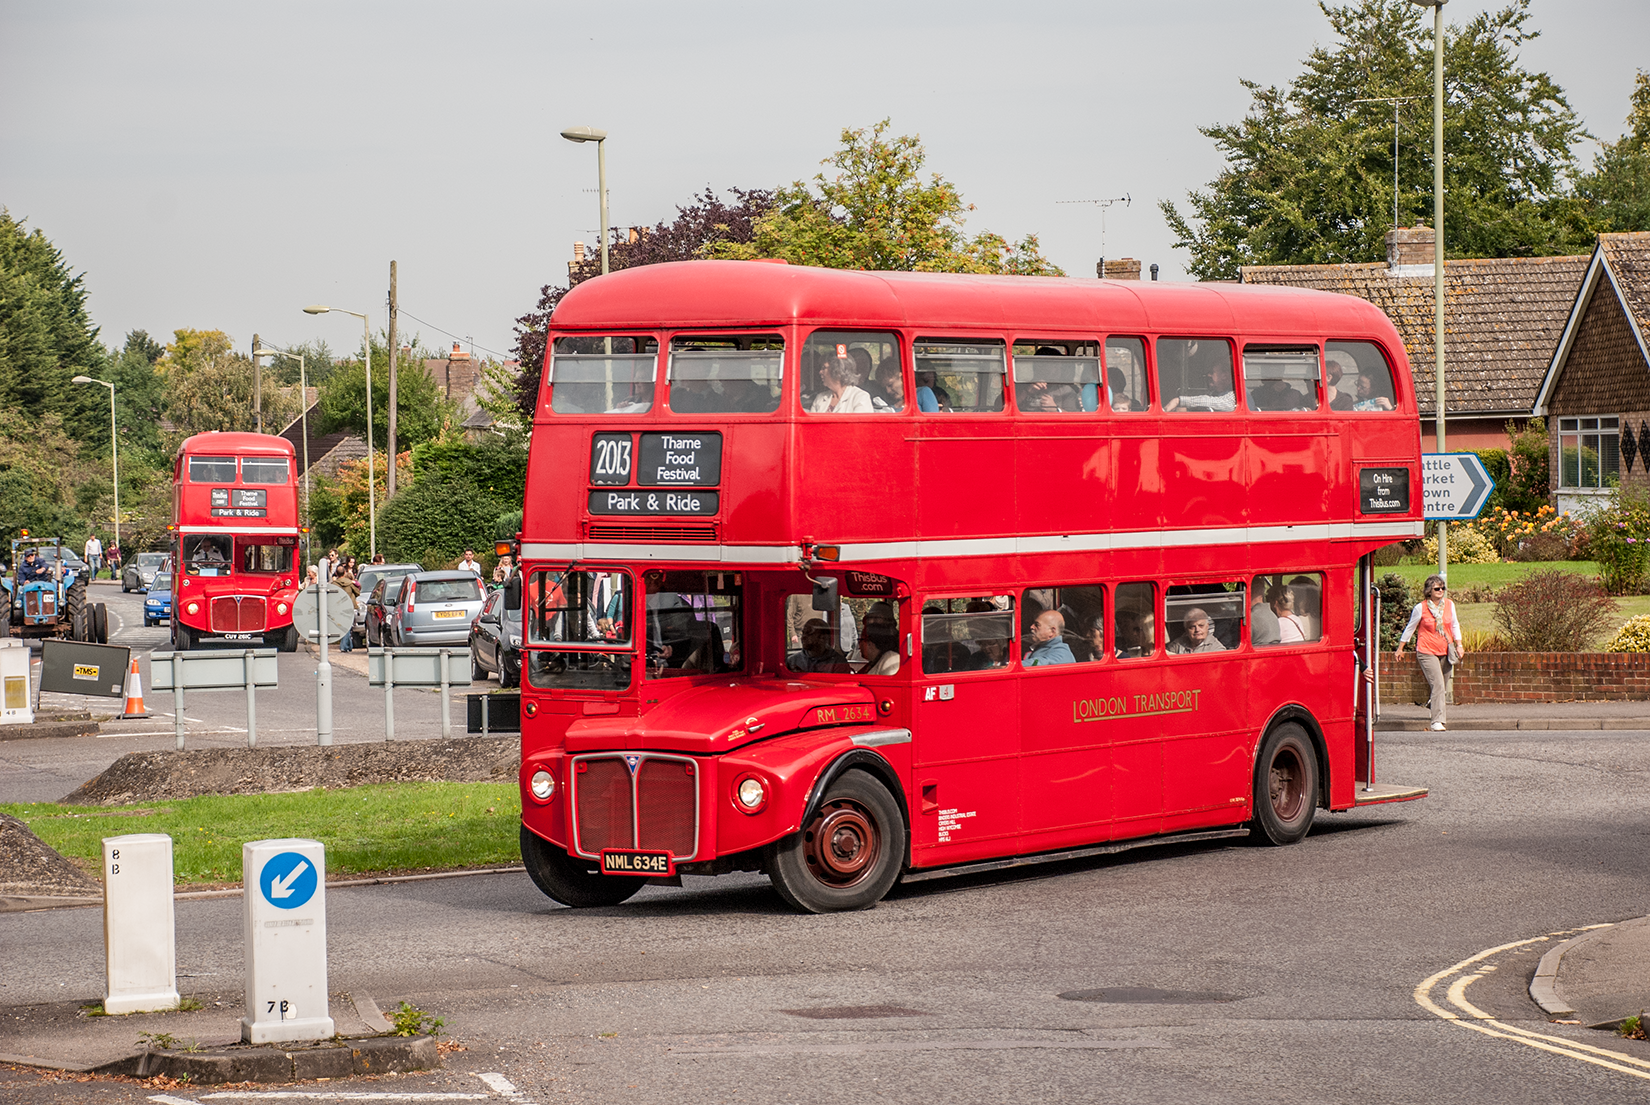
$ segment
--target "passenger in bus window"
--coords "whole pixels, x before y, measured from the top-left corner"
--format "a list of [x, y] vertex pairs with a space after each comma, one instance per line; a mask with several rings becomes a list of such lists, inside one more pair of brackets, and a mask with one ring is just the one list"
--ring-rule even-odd
[[1265, 597], [1268, 591], [1264, 577], [1257, 577], [1255, 584], [1255, 593], [1257, 597], [1249, 612], [1251, 644], [1257, 647], [1265, 647], [1280, 643], [1280, 632], [1277, 615]]
[[1396, 407], [1389, 392], [1389, 385], [1377, 380], [1376, 375], [1373, 371], [1365, 371], [1359, 374], [1357, 385], [1357, 398], [1353, 405], [1354, 411], [1391, 411]]
[[1021, 663], [1028, 667], [1076, 663], [1075, 657], [1063, 637], [1064, 617], [1056, 610], [1044, 610], [1032, 623], [1030, 629], [1030, 640], [1033, 646], [1025, 655]]
[[1250, 406], [1255, 410], [1275, 412], [1284, 411], [1296, 411], [1309, 408], [1309, 404], [1305, 396], [1292, 385], [1289, 380], [1279, 377], [1274, 377], [1262, 381], [1252, 392], [1250, 398]]
[[[811, 413], [873, 413], [874, 409], [869, 394], [858, 386], [863, 378], [856, 363], [845, 346], [838, 345], [838, 356], [825, 358], [820, 368], [820, 379], [825, 389], [816, 396], [810, 409]], [[851, 351], [863, 353], [863, 349]]]
[[1098, 661], [1104, 659], [1106, 655], [1104, 640], [1105, 626], [1105, 621], [1103, 613], [1093, 617], [1088, 621], [1086, 629], [1083, 635], [1083, 642], [1086, 647], [1087, 655], [1085, 659], [1089, 661]]
[[1150, 627], [1152, 619], [1147, 615], [1137, 610], [1120, 610], [1116, 621], [1116, 644], [1115, 655], [1121, 659], [1143, 658], [1150, 655], [1154, 649], [1154, 635]]
[[1339, 350], [1329, 350], [1325, 354], [1327, 384], [1326, 391], [1327, 404], [1331, 410], [1341, 411], [1352, 410], [1355, 399], [1349, 389], [1341, 385], [1341, 381], [1346, 374], [1357, 376], [1357, 362], [1349, 353]]
[[1226, 651], [1226, 646], [1213, 635], [1213, 623], [1207, 612], [1200, 608], [1194, 607], [1187, 612], [1183, 619], [1183, 634], [1169, 644], [1167, 651], [1172, 654], [1183, 654], [1220, 651]]
[[1127, 378], [1122, 370], [1113, 366], [1108, 372], [1108, 393], [1109, 401], [1112, 411], [1129, 412], [1137, 409], [1129, 394]]
[[624, 415], [645, 413], [651, 410], [653, 398], [654, 385], [650, 382], [637, 385], [629, 398], [603, 413]]
[[930, 413], [937, 413], [940, 409], [935, 391], [937, 381], [936, 374], [931, 371], [919, 371], [915, 374], [916, 384], [916, 395], [919, 411]]
[[1293, 590], [1287, 586], [1277, 583], [1267, 593], [1267, 603], [1277, 620], [1279, 633], [1278, 640], [1279, 644], [1299, 643], [1308, 640], [1305, 628], [1294, 611], [1295, 598]]
[[876, 389], [872, 396], [873, 407], [880, 413], [900, 413], [905, 410], [906, 404], [903, 382], [903, 374], [897, 358], [892, 357], [883, 361], [873, 379]]
[[845, 655], [830, 645], [830, 626], [823, 619], [811, 618], [804, 624], [801, 634], [801, 648], [789, 654], [786, 665], [793, 671], [808, 672], [829, 672], [839, 670], [839, 666], [846, 663]]
[[899, 665], [897, 622], [892, 607], [884, 602], [876, 602], [868, 609], [859, 636], [859, 650], [867, 661], [856, 674], [891, 675], [898, 673]]

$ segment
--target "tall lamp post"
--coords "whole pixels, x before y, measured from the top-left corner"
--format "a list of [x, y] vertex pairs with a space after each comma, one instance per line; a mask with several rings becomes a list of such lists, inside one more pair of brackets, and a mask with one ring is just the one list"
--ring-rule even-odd
[[259, 343], [254, 346], [253, 355], [255, 361], [261, 356], [281, 357], [298, 360], [300, 364], [301, 435], [303, 440], [302, 455], [304, 474], [304, 517], [306, 526], [309, 520], [310, 494], [310, 471], [308, 447], [307, 410], [309, 405], [307, 397], [306, 355], [302, 353], [295, 353]]
[[112, 471], [113, 477], [114, 511], [113, 525], [114, 533], [114, 545], [117, 549], [120, 544], [120, 524], [118, 466], [118, 440], [116, 434], [115, 395], [115, 385], [111, 382], [96, 379], [83, 375], [78, 375], [72, 378], [73, 382], [81, 384], [96, 384], [108, 388], [110, 395]]
[[[369, 558], [376, 555], [376, 527], [375, 462], [372, 438], [370, 332], [368, 315], [362, 313], [320, 305], [312, 305], [302, 308], [306, 314], [316, 315], [334, 312], [350, 315], [361, 319], [363, 324], [366, 383], [367, 446], [369, 465]], [[395, 463], [392, 457], [390, 463]]]
[[600, 252], [601, 272], [605, 276], [609, 271], [609, 251], [608, 242], [609, 234], [608, 201], [605, 177], [605, 142], [607, 135], [605, 131], [586, 126], [564, 129], [560, 136], [575, 143], [595, 142], [597, 146], [599, 182], [598, 186], [601, 234]]
[[[1443, 8], [1447, 0], [1410, 0], [1419, 6], [1432, 8], [1434, 15], [1433, 47], [1434, 203], [1435, 259], [1434, 263], [1435, 303], [1435, 423], [1436, 453], [1446, 452], [1445, 338], [1444, 227], [1444, 147]], [[1438, 520], [1438, 555], [1439, 575], [1448, 578], [1447, 521]]]

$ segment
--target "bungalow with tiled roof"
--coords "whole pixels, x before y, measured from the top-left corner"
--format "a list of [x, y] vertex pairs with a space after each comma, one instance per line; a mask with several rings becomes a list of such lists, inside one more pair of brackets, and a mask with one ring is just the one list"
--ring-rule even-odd
[[[1588, 263], [1587, 256], [1445, 260], [1445, 371], [1447, 448], [1452, 451], [1507, 447], [1506, 423], [1529, 418]], [[1371, 263], [1242, 267], [1241, 282], [1312, 288], [1354, 295], [1376, 304], [1388, 315], [1406, 346], [1418, 394], [1424, 445], [1430, 452], [1435, 442], [1434, 235], [1429, 227], [1390, 230], [1386, 237], [1388, 261]]]
[[1547, 417], [1550, 439], [1550, 486], [1560, 510], [1583, 511], [1619, 483], [1650, 485], [1650, 285], [1650, 232], [1601, 234], [1536, 398], [1534, 412]]

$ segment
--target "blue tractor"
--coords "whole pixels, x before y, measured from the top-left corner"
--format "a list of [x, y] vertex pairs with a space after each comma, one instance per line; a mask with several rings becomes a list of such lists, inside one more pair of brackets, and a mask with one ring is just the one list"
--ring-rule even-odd
[[[109, 631], [106, 606], [87, 602], [87, 576], [70, 565], [65, 557], [61, 539], [30, 539], [25, 531], [23, 538], [11, 540], [10, 571], [0, 579], [4, 601], [0, 605], [0, 636], [51, 638], [106, 643]], [[37, 554], [32, 571], [25, 563], [29, 552]]]

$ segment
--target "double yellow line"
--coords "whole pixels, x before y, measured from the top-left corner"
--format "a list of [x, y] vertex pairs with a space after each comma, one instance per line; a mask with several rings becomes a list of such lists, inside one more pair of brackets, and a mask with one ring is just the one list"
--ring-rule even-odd
[[[1487, 949], [1429, 977], [1415, 988], [1413, 995], [1418, 1004], [1438, 1017], [1470, 1030], [1650, 1081], [1650, 1063], [1622, 1053], [1506, 1024], [1470, 1003], [1466, 996], [1467, 986], [1497, 968], [1486, 961], [1502, 953], [1609, 925], [1595, 925], [1509, 943]], [[1449, 1009], [1433, 1000], [1433, 991], [1448, 983], [1443, 1000]]]

